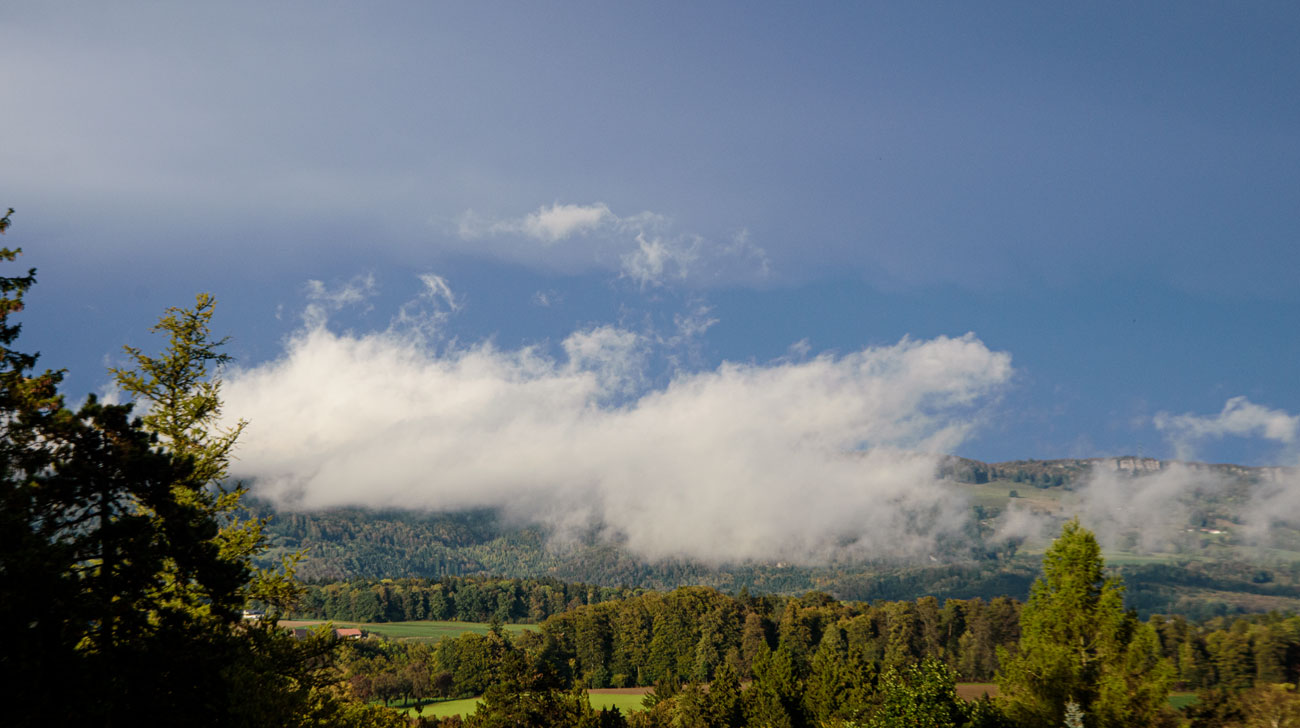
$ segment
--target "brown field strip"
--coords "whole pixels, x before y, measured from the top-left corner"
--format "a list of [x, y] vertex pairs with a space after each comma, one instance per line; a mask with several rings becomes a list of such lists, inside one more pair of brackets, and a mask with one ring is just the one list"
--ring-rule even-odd
[[997, 685], [992, 683], [958, 683], [955, 685], [957, 696], [967, 701], [976, 700], [986, 695], [990, 697], [996, 697], [1000, 694]]

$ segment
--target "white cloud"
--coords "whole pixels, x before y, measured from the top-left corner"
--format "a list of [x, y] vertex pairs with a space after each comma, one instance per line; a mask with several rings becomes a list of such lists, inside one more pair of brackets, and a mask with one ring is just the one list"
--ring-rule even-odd
[[413, 300], [402, 305], [390, 324], [390, 330], [418, 339], [426, 343], [432, 343], [441, 337], [443, 327], [451, 314], [461, 310], [462, 306], [445, 278], [432, 273], [418, 275], [423, 287], [419, 295]]
[[621, 257], [621, 275], [635, 281], [643, 288], [653, 285], [661, 285], [668, 280], [681, 280], [688, 277], [699, 259], [701, 242], [697, 239], [687, 240], [666, 240], [660, 237], [648, 238], [645, 233], [638, 233], [635, 239], [636, 246]]
[[524, 218], [522, 228], [524, 233], [546, 242], [554, 242], [578, 234], [584, 234], [601, 226], [606, 220], [614, 217], [607, 206], [603, 202], [590, 205], [561, 204], [557, 203], [548, 208], [540, 208]]
[[622, 221], [610, 211], [606, 204], [599, 202], [588, 205], [556, 203], [549, 207], [543, 206], [519, 219], [489, 220], [482, 218], [471, 210], [464, 212], [458, 222], [458, 234], [464, 239], [476, 239], [497, 236], [521, 235], [549, 244], [577, 236], [585, 235], [604, 227], [617, 227]]
[[716, 242], [702, 236], [675, 230], [668, 218], [650, 211], [619, 217], [605, 203], [561, 204], [557, 202], [516, 219], [487, 219], [470, 210], [461, 215], [455, 229], [460, 240], [473, 243], [473, 250], [524, 263], [566, 269], [604, 268], [615, 271], [644, 289], [678, 281], [759, 280], [771, 274], [767, 253], [749, 240], [748, 232], [742, 231], [728, 241]]
[[226, 412], [249, 420], [235, 474], [253, 480], [258, 492], [293, 508], [316, 508], [347, 504], [439, 509], [494, 507], [561, 529], [601, 524], [606, 535], [645, 557], [688, 556], [708, 560], [811, 559], [846, 550], [873, 555], [921, 554], [966, 524], [968, 505], [936, 478], [934, 454], [955, 446], [975, 423], [973, 411], [1010, 379], [1010, 355], [991, 351], [972, 335], [916, 341], [796, 362], [725, 364], [713, 370], [679, 373], [661, 389], [641, 389], [643, 339], [632, 332], [606, 326], [575, 333], [562, 342], [568, 361], [551, 359], [531, 349], [508, 351], [484, 344], [439, 352], [393, 330], [346, 336], [318, 326], [298, 333], [278, 360], [230, 373], [225, 384]]
[[1052, 524], [1051, 520], [1032, 508], [1012, 499], [996, 520], [994, 534], [990, 540], [994, 542], [1005, 541], [1025, 541], [1038, 542], [1048, 531]]
[[1229, 484], [1222, 474], [1207, 467], [1176, 462], [1163, 462], [1158, 470], [1136, 474], [1119, 468], [1114, 458], [1095, 461], [1090, 472], [1070, 490], [1060, 494], [1060, 513], [1052, 513], [1014, 499], [996, 520], [993, 541], [1012, 540], [1043, 544], [1058, 532], [1061, 518], [1075, 517], [1096, 534], [1104, 549], [1149, 553], [1169, 553], [1195, 547], [1197, 537], [1186, 532], [1196, 519], [1192, 517]]
[[376, 294], [375, 278], [372, 272], [357, 276], [332, 288], [319, 280], [309, 280], [306, 284], [306, 296], [309, 302], [304, 310], [303, 317], [304, 323], [309, 327], [323, 326], [328, 319], [329, 314], [350, 306], [360, 305]]
[[1224, 479], [1215, 471], [1178, 462], [1167, 462], [1160, 470], [1137, 477], [1113, 467], [1096, 467], [1081, 491], [1079, 500], [1075, 505], [1076, 511], [1107, 547], [1146, 552], [1167, 552], [1176, 550], [1189, 524], [1193, 507], [1219, 492], [1225, 485]]
[[[1234, 515], [1240, 525], [1234, 529], [1242, 542], [1270, 545], [1274, 524], [1300, 522], [1300, 471], [1293, 467], [1264, 469], [1251, 475], [1243, 490], [1238, 491], [1240, 475], [1196, 462], [1199, 441], [1230, 436], [1268, 440], [1282, 445], [1281, 461], [1299, 465], [1300, 417], [1253, 403], [1243, 397], [1233, 397], [1214, 415], [1158, 413], [1151, 421], [1174, 445], [1178, 461], [1165, 461], [1152, 471], [1135, 474], [1120, 468], [1115, 460], [1101, 461], [1073, 495], [1062, 502], [1065, 515], [1078, 515], [1108, 548], [1149, 552], [1168, 552], [1197, 547], [1198, 529], [1208, 504], [1210, 512], [1230, 502], [1232, 506], [1222, 513]], [[1015, 526], [1021, 531], [1041, 530], [1052, 520], [1046, 516], [1033, 516], [1008, 512], [1007, 517], [1016, 516]]]
[[430, 299], [443, 301], [450, 310], [454, 312], [461, 308], [445, 278], [431, 273], [419, 275], [419, 278], [426, 288], [422, 295]]
[[713, 309], [702, 301], [694, 301], [686, 312], [674, 314], [673, 319], [677, 334], [669, 341], [674, 344], [683, 341], [696, 339], [703, 336], [710, 328], [718, 323], [719, 319], [711, 315]]
[[647, 343], [638, 335], [630, 331], [606, 325], [583, 331], [573, 332], [561, 344], [569, 360], [569, 372], [593, 372], [598, 380], [598, 391], [616, 395], [630, 394], [640, 388], [644, 381], [644, 370], [647, 358]]
[[1179, 453], [1179, 457], [1185, 459], [1195, 441], [1210, 438], [1221, 438], [1226, 436], [1249, 437], [1259, 437], [1285, 444], [1295, 443], [1300, 429], [1300, 417], [1252, 403], [1245, 397], [1240, 396], [1229, 399], [1220, 413], [1211, 417], [1191, 414], [1173, 415], [1162, 411], [1153, 418], [1156, 428], [1168, 432]]
[[1247, 538], [1270, 546], [1273, 526], [1280, 523], [1300, 524], [1300, 447], [1300, 418], [1285, 411], [1252, 403], [1244, 396], [1228, 399], [1220, 413], [1212, 416], [1157, 414], [1154, 421], [1158, 428], [1167, 432], [1182, 458], [1191, 458], [1194, 454], [1194, 446], [1200, 440], [1230, 436], [1261, 439], [1277, 443], [1281, 448], [1280, 461], [1292, 466], [1263, 471], [1263, 478], [1250, 490], [1247, 501], [1239, 507]]

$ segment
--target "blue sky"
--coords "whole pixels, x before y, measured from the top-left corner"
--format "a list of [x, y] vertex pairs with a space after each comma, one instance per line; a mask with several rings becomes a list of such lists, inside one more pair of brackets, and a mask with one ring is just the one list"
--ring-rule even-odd
[[[928, 448], [986, 460], [1132, 454], [1265, 464], [1294, 463], [1300, 351], [1300, 13], [1292, 3], [883, 4], [667, 3], [18, 3], [7, 5], [1, 20], [0, 204], [18, 208], [6, 244], [23, 246], [41, 281], [29, 302], [24, 342], [69, 371], [69, 392], [101, 391], [124, 343], [148, 346], [147, 329], [163, 309], [209, 290], [221, 301], [217, 325], [247, 371], [287, 362], [312, 325], [358, 341], [378, 331], [419, 342], [430, 361], [455, 360], [487, 342], [502, 356], [533, 352], [552, 373], [587, 372], [604, 388], [584, 406], [647, 413], [677, 384], [705, 389], [727, 362], [769, 374], [803, 363], [957, 340], [971, 332], [987, 367], [974, 374], [946, 359], [933, 365], [962, 379], [962, 400], [932, 404], [938, 383], [878, 417], [897, 425], [882, 435], [860, 418], [834, 427], [833, 443]], [[840, 391], [802, 401], [794, 390], [765, 414], [814, 413], [809, 402], [863, 404]], [[598, 365], [578, 365], [582, 333], [600, 332]], [[279, 403], [264, 393], [248, 417], [273, 420]], [[902, 386], [873, 369], [854, 382]], [[323, 378], [320, 391], [352, 386]]]

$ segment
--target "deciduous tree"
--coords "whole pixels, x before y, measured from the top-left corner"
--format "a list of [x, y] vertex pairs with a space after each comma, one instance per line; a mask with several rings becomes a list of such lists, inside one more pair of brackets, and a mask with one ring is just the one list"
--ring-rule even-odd
[[881, 703], [867, 724], [871, 728], [892, 728], [896, 726], [908, 726], [912, 728], [958, 728], [966, 723], [964, 704], [957, 696], [955, 690], [955, 675], [952, 670], [934, 658], [925, 658], [919, 663], [900, 669], [891, 669], [882, 677], [880, 685]]

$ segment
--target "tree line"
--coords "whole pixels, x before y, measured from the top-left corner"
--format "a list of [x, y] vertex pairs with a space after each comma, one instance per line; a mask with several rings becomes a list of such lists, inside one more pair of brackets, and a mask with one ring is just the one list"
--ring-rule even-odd
[[[828, 725], [1056, 726], [1075, 711], [1088, 726], [1159, 725], [1175, 720], [1165, 701], [1177, 668], [1162, 654], [1156, 628], [1122, 609], [1119, 585], [1102, 578], [1100, 552], [1092, 535], [1072, 522], [1046, 555], [1044, 573], [1024, 605], [1009, 599], [858, 603], [844, 603], [816, 591], [797, 598], [722, 594], [708, 587], [689, 587], [585, 606], [554, 616], [510, 641], [499, 628], [486, 635], [467, 635], [433, 645], [388, 645], [384, 661], [372, 654], [347, 664], [350, 682], [361, 690], [402, 689], [405, 681], [419, 674], [426, 682], [409, 690], [448, 696], [484, 695], [480, 709], [464, 721], [469, 725], [801, 726]], [[627, 716], [585, 708], [577, 690], [608, 685], [654, 685], [643, 710]], [[967, 680], [996, 680], [1004, 696], [996, 700], [962, 701], [955, 694], [958, 677]]]
[[[652, 685], [671, 673], [679, 678], [708, 680], [722, 662], [729, 662], [745, 679], [760, 642], [775, 650], [784, 645], [806, 659], [829, 633], [891, 667], [933, 658], [953, 668], [961, 681], [990, 681], [998, 668], [997, 649], [1012, 649], [1019, 638], [1020, 601], [1008, 598], [854, 602], [841, 601], [819, 591], [798, 597], [742, 593], [733, 597], [708, 587], [683, 588], [666, 593], [545, 580], [451, 577], [442, 579], [370, 580], [308, 585], [293, 614], [299, 618], [362, 622], [445, 620], [541, 624], [542, 631], [553, 635], [567, 665], [563, 673], [567, 683], [592, 688]], [[1160, 654], [1174, 665], [1177, 689], [1244, 688], [1259, 683], [1300, 682], [1300, 616], [1272, 613], [1201, 620], [1156, 615], [1147, 620], [1158, 639]], [[454, 640], [444, 648], [442, 665], [456, 666]], [[452, 694], [465, 695], [473, 691], [455, 690]]]
[[[1072, 709], [1087, 726], [1167, 725], [1178, 720], [1165, 703], [1170, 689], [1197, 691], [1200, 699], [1183, 717], [1197, 727], [1241, 725], [1267, 707], [1300, 711], [1300, 697], [1287, 687], [1300, 680], [1300, 616], [1273, 614], [1198, 622], [1158, 616], [1142, 621], [1122, 606], [1122, 583], [1104, 576], [1095, 538], [1073, 523], [1049, 552], [1043, 573], [1026, 604], [1007, 598], [849, 603], [815, 591], [799, 597], [727, 595], [706, 587], [689, 587], [580, 606], [547, 618], [538, 628], [508, 638], [502, 630], [444, 640], [434, 645], [365, 641], [343, 665], [355, 693], [371, 698], [495, 696], [469, 724], [521, 718], [515, 711], [535, 700], [575, 720], [637, 725], [892, 725], [903, 716], [937, 725], [1060, 726]], [[573, 690], [654, 685], [645, 710], [623, 717], [584, 711]], [[999, 700], [970, 703], [955, 699], [955, 682], [997, 682], [1004, 695]], [[501, 693], [509, 688], [527, 692], [509, 699]]]
[[517, 579], [455, 576], [436, 579], [386, 579], [308, 584], [294, 611], [295, 618], [364, 622], [381, 622], [427, 620], [451, 620], [473, 622], [539, 623], [551, 616], [586, 605], [631, 598], [644, 593], [645, 589], [599, 586], [549, 579]]

